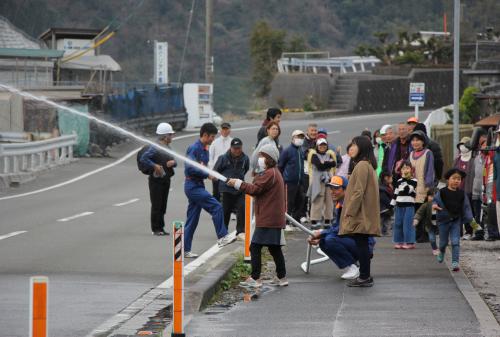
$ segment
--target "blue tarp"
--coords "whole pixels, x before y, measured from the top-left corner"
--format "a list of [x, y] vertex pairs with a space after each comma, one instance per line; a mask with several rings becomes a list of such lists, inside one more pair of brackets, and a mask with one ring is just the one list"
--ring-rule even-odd
[[143, 117], [149, 117], [184, 111], [183, 95], [183, 91], [182, 87], [152, 86], [139, 89], [131, 89], [123, 94], [108, 95], [105, 108], [105, 112], [111, 115], [113, 121], [121, 121]]

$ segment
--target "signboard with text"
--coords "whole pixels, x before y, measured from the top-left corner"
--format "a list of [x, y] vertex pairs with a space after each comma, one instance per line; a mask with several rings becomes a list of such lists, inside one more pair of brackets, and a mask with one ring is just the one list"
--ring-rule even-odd
[[409, 99], [409, 106], [415, 106], [422, 107], [424, 106], [425, 98], [425, 83], [418, 83], [412, 82], [411, 84], [410, 82]]
[[156, 84], [164, 84], [168, 83], [168, 42], [161, 42], [155, 41], [154, 46], [154, 80]]

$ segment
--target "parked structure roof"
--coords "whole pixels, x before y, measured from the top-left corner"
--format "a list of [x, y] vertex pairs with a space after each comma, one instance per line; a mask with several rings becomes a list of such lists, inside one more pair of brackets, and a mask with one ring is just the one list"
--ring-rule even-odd
[[0, 15], [0, 48], [28, 49], [41, 49], [41, 44], [35, 39], [31, 37], [20, 29], [14, 26], [9, 20], [4, 17]]

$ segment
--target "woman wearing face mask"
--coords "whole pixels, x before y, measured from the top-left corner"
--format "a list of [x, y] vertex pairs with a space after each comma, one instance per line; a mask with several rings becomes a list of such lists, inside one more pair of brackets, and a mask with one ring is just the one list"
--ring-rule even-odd
[[333, 217], [333, 201], [327, 188], [326, 183], [335, 175], [336, 161], [336, 153], [328, 148], [328, 141], [324, 138], [319, 138], [317, 141], [316, 149], [309, 152], [308, 159], [309, 184], [308, 195], [311, 201], [311, 208], [310, 212], [311, 224], [314, 227], [322, 219], [324, 219], [324, 224], [327, 228], [329, 226]]
[[[458, 151], [459, 149], [459, 154], [455, 160], [453, 167], [458, 169], [466, 173], [466, 177], [462, 180], [459, 188], [465, 192], [465, 194], [469, 200], [469, 203], [472, 204], [472, 195], [473, 185], [475, 174], [475, 158], [472, 151], [471, 140], [469, 137], [463, 137], [457, 145]], [[473, 230], [470, 223], [465, 223], [465, 234], [462, 239], [468, 240], [472, 238]]]
[[266, 127], [267, 136], [260, 140], [250, 159], [250, 169], [253, 174], [257, 173], [258, 167], [257, 162], [259, 155], [260, 149], [264, 146], [270, 144], [276, 147], [279, 153], [280, 151], [280, 147], [278, 143], [278, 139], [281, 133], [281, 130], [278, 123], [274, 122], [269, 122]]
[[261, 269], [261, 251], [263, 247], [267, 247], [274, 260], [276, 267], [276, 278], [270, 283], [279, 286], [287, 286], [285, 261], [281, 248], [285, 243], [283, 230], [285, 227], [285, 197], [284, 182], [281, 174], [276, 166], [279, 158], [279, 153], [275, 146], [268, 144], [261, 148], [257, 159], [259, 170], [252, 183], [247, 183], [237, 179], [232, 179], [228, 180], [227, 184], [242, 192], [253, 196], [255, 203], [255, 228], [250, 246], [252, 271], [250, 277], [245, 281], [240, 283], [241, 286], [255, 288], [261, 287], [262, 283], [260, 279]]

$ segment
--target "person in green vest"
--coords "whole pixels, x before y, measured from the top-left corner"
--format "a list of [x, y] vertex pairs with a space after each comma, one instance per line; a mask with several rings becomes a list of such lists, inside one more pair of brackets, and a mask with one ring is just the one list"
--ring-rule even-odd
[[[376, 145], [374, 149], [374, 153], [377, 160], [377, 167], [376, 171], [378, 177], [380, 175], [384, 169], [387, 157], [387, 154], [389, 150], [389, 145], [392, 139], [392, 126], [387, 124], [380, 129], [379, 136], [375, 138]], [[388, 141], [389, 136], [391, 139]]]

